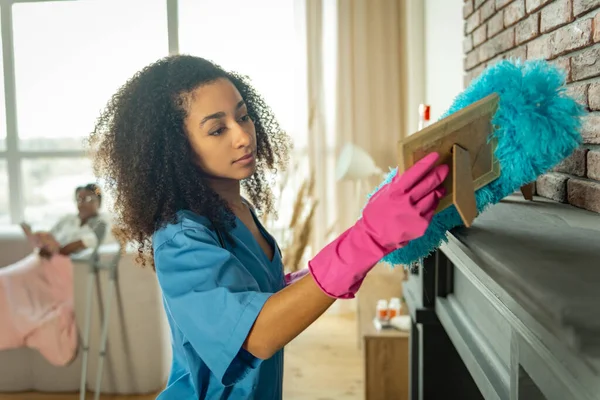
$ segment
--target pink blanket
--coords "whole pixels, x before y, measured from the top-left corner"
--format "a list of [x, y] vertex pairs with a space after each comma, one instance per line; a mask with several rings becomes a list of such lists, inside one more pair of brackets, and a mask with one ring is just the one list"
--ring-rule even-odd
[[77, 353], [78, 338], [73, 306], [73, 265], [68, 257], [57, 255], [48, 260], [40, 257], [36, 254], [32, 254], [10, 266], [0, 269], [0, 350], [26, 346], [38, 350], [51, 364], [64, 366], [74, 359]]

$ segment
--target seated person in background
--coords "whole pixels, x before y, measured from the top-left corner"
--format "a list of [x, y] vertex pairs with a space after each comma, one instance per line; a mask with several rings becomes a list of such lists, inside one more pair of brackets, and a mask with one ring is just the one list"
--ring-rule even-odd
[[99, 215], [99, 210], [101, 206], [102, 197], [100, 189], [97, 185], [91, 183], [75, 189], [75, 196], [79, 213], [65, 215], [55, 224], [49, 232], [40, 232], [32, 233], [30, 227], [26, 224], [22, 224], [24, 231], [39, 250], [40, 255], [47, 258], [57, 254], [68, 256], [88, 248], [95, 248], [105, 238], [107, 224]]
[[26, 224], [21, 225], [32, 244], [36, 247], [37, 251], [11, 265], [0, 268], [0, 350], [16, 348], [26, 346], [38, 350], [51, 364], [61, 366], [67, 365], [76, 357], [78, 346], [78, 335], [73, 306], [73, 264], [69, 255], [88, 248], [94, 248], [103, 241], [106, 232], [107, 224], [98, 214], [102, 197], [99, 188], [93, 183], [74, 190], [79, 213], [69, 214], [60, 219], [49, 232], [32, 232], [30, 227]]

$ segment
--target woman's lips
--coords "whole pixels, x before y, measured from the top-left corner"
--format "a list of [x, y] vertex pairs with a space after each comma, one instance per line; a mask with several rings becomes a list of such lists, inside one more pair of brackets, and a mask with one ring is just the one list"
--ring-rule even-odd
[[252, 153], [250, 153], [235, 161], [234, 162], [234, 163], [239, 164], [247, 164], [252, 162], [253, 160], [254, 162], [254, 154]]

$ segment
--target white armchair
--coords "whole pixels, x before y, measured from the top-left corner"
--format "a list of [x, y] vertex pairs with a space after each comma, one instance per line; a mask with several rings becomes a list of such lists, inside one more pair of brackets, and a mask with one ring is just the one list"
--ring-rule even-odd
[[[121, 256], [117, 270], [117, 279], [109, 319], [106, 354], [103, 366], [101, 392], [125, 394], [152, 393], [159, 391], [165, 384], [169, 370], [171, 357], [170, 336], [162, 305], [161, 294], [153, 271], [135, 265], [135, 252], [130, 249]], [[89, 265], [87, 257], [79, 261], [74, 256], [74, 304], [77, 323], [80, 334], [80, 349], [76, 359], [67, 367], [57, 367], [50, 364], [35, 350], [23, 348], [0, 351], [0, 392], [32, 391], [61, 392], [78, 392], [82, 370], [82, 354], [81, 343], [84, 333]], [[109, 277], [106, 270], [98, 273], [92, 298], [89, 351], [86, 385], [88, 390], [95, 390], [100, 345], [104, 298], [109, 292]], [[27, 241], [17, 226], [0, 231], [0, 267], [7, 266], [27, 255], [31, 250]], [[99, 247], [98, 254], [102, 262], [108, 262], [115, 256], [120, 246], [109, 242]]]

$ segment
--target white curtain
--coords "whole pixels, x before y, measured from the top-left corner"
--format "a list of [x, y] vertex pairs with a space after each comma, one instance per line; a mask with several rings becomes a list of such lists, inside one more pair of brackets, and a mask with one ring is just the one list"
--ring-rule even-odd
[[[317, 172], [316, 195], [322, 201], [317, 213], [313, 247], [317, 250], [356, 221], [358, 215], [354, 187], [351, 183], [336, 183], [334, 173], [335, 162], [341, 148], [348, 141], [365, 149], [373, 158], [378, 166], [385, 171], [396, 166], [398, 140], [406, 135], [407, 126], [405, 115], [409, 109], [406, 100], [408, 81], [406, 64], [404, 11], [406, 7], [403, 0], [305, 0], [306, 22], [307, 86], [309, 107], [309, 155], [311, 163]], [[332, 236], [327, 237], [328, 228], [337, 220]], [[368, 189], [369, 192], [381, 179], [374, 179]], [[364, 205], [365, 198], [359, 202]]]

